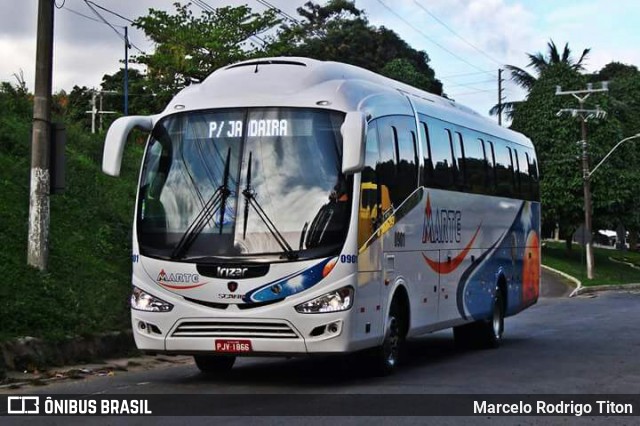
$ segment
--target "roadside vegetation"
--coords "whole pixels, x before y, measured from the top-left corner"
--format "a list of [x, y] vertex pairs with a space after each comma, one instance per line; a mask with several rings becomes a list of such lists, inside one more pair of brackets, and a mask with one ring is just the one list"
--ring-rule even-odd
[[50, 254], [48, 272], [42, 273], [28, 266], [26, 260], [28, 224], [31, 129], [32, 110], [30, 96], [24, 87], [2, 83], [0, 88], [0, 166], [0, 267], [2, 282], [0, 289], [0, 341], [20, 336], [32, 336], [55, 340], [71, 335], [84, 335], [103, 331], [129, 328], [127, 298], [130, 291], [131, 220], [133, 213], [135, 186], [142, 148], [134, 143], [127, 147], [120, 180], [101, 174], [103, 136], [88, 133], [72, 123], [67, 123], [68, 138], [66, 148], [67, 174], [67, 188], [64, 194], [51, 196]]
[[[587, 280], [586, 276], [585, 255], [582, 246], [574, 245], [571, 250], [567, 250], [564, 242], [545, 241], [542, 250], [542, 264], [561, 271], [579, 279], [583, 286], [608, 285], [640, 283], [640, 253], [633, 251], [623, 251], [594, 247], [594, 280]], [[636, 268], [632, 267], [626, 263], [636, 264]]]

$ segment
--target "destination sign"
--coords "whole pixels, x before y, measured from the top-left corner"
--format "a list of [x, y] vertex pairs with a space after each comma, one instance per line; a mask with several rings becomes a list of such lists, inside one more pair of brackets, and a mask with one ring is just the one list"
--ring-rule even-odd
[[[248, 121], [248, 137], [280, 137], [289, 136], [289, 131], [291, 127], [289, 120], [281, 119], [259, 119]], [[218, 121], [213, 121], [209, 122], [209, 138], [241, 138], [243, 135], [243, 121], [239, 120], [222, 120]]]

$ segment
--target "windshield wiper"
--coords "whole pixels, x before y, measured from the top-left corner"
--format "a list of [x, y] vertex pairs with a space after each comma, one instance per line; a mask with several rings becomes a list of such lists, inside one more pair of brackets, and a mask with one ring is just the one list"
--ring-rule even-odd
[[282, 249], [286, 258], [289, 260], [294, 260], [298, 259], [298, 255], [292, 248], [281, 234], [257, 201], [255, 197], [255, 192], [251, 186], [252, 172], [252, 152], [250, 152], [247, 173], [246, 187], [242, 192], [242, 194], [245, 198], [244, 221], [243, 226], [243, 239], [246, 239], [247, 223], [249, 212], [249, 205], [253, 208]]
[[181, 258], [188, 249], [194, 242], [209, 221], [215, 217], [216, 213], [220, 210], [220, 219], [219, 232], [222, 233], [222, 229], [227, 200], [230, 194], [228, 187], [231, 148], [229, 148], [226, 159], [222, 186], [218, 187], [189, 226], [174, 249], [171, 256], [172, 259]]

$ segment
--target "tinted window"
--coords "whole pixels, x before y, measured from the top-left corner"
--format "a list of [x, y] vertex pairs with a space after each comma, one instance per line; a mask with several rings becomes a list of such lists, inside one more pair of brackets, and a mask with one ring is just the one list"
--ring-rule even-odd
[[457, 170], [456, 179], [456, 183], [459, 189], [463, 190], [467, 190], [467, 178], [466, 173], [465, 154], [462, 136], [460, 132], [454, 132], [453, 150], [453, 154], [456, 161]]
[[360, 192], [360, 198], [358, 228], [358, 245], [361, 246], [369, 239], [378, 224], [378, 218], [381, 211], [381, 195], [378, 189], [378, 180], [376, 172], [376, 167], [379, 160], [379, 153], [377, 127], [375, 121], [369, 124], [367, 135], [365, 158], [365, 165], [362, 172]]
[[485, 193], [486, 175], [486, 163], [484, 149], [484, 143], [482, 139], [469, 137], [464, 139], [466, 176], [467, 176], [468, 188], [472, 193]]
[[454, 161], [452, 153], [452, 142], [450, 132], [438, 123], [432, 126], [433, 129], [431, 143], [432, 160], [434, 169], [433, 174], [433, 181], [432, 183], [434, 188], [449, 189], [454, 189]]
[[423, 163], [422, 168], [422, 184], [428, 186], [432, 186], [433, 176], [433, 166], [431, 150], [431, 146], [429, 130], [428, 125], [424, 122], [420, 122], [420, 128], [422, 144]]
[[[378, 125], [381, 147], [381, 182], [389, 188], [392, 204], [397, 208], [418, 186], [418, 162], [417, 143], [415, 129], [415, 119], [411, 117], [397, 116], [395, 117], [386, 117], [379, 120]], [[390, 172], [388, 164], [390, 160], [394, 166], [394, 171]]]
[[513, 173], [511, 152], [510, 148], [506, 147], [502, 142], [498, 142], [495, 150], [496, 170], [496, 193], [498, 196], [511, 197], [513, 196]]

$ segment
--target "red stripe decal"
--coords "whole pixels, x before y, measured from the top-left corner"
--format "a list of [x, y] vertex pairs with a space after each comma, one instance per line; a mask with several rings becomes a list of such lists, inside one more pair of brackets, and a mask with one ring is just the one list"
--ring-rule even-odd
[[201, 283], [193, 285], [185, 286], [179, 286], [171, 285], [160, 282], [158, 282], [158, 284], [164, 287], [172, 289], [181, 290], [191, 289], [195, 288], [200, 287], [206, 284], [207, 283]]
[[426, 262], [431, 268], [434, 271], [440, 274], [448, 274], [454, 271], [458, 268], [465, 258], [472, 247], [475, 240], [479, 232], [481, 224], [479, 225], [474, 235], [470, 241], [464, 249], [454, 258], [450, 261], [440, 262], [429, 259], [423, 252], [422, 255]]

